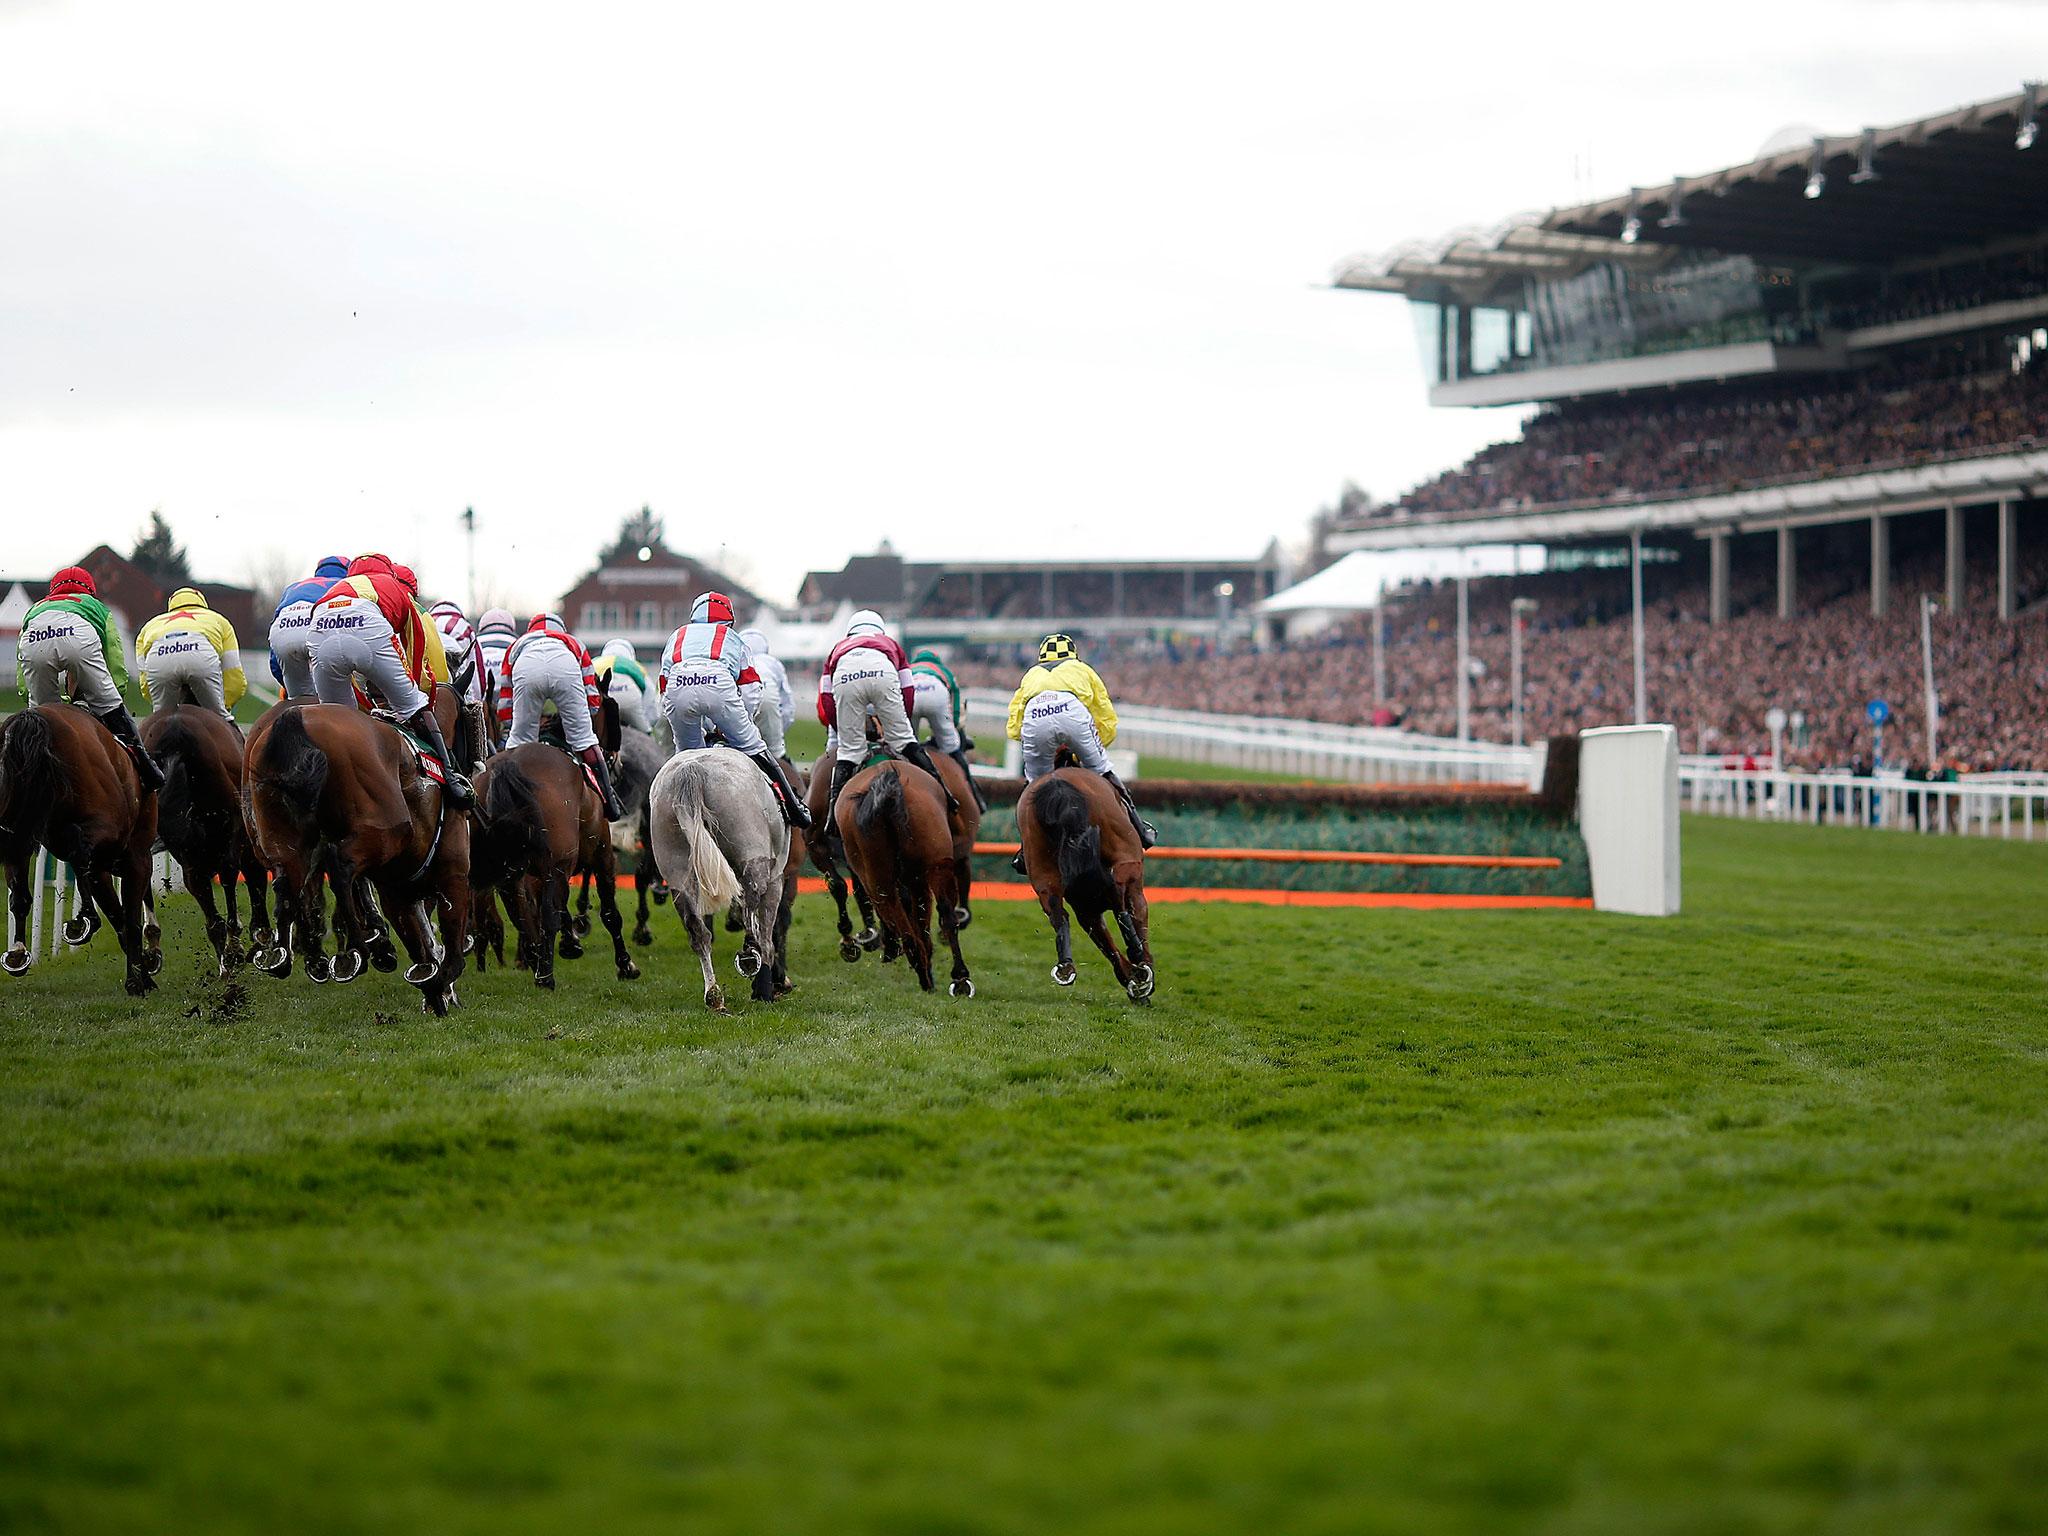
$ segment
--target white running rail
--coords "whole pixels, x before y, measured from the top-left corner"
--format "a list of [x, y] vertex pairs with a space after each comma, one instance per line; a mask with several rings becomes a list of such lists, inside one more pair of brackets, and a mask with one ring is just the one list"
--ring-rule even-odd
[[1786, 822], [1869, 827], [2026, 840], [2048, 837], [2048, 782], [2039, 775], [1979, 775], [1948, 782], [1913, 782], [1899, 777], [1741, 769], [1681, 763], [1680, 780], [1683, 808], [1697, 813]]

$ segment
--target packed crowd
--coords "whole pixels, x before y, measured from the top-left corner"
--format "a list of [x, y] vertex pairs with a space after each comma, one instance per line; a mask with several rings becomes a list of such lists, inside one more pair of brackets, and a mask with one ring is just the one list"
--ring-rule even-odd
[[[1651, 718], [1676, 724], [1683, 751], [1741, 755], [1769, 750], [1766, 714], [1773, 705], [1804, 716], [1805, 729], [1787, 736], [1787, 761], [1811, 768], [1862, 766], [1874, 748], [1865, 706], [1882, 697], [1893, 711], [1883, 750], [1891, 765], [1922, 764], [1925, 738], [1918, 598], [1942, 585], [1938, 554], [1926, 551], [1898, 562], [1888, 617], [1871, 618], [1866, 575], [1851, 562], [1820, 563], [1802, 572], [1801, 610], [1788, 621], [1776, 618], [1772, 571], [1749, 570], [1730, 592], [1735, 616], [1723, 626], [1710, 625], [1703, 563], [1646, 567], [1646, 691]], [[1402, 724], [1429, 735], [1454, 735], [1457, 645], [1454, 588], [1420, 589], [1390, 609], [1385, 640], [1386, 704], [1375, 716], [1369, 623], [1346, 626], [1300, 645], [1221, 656], [1204, 645], [1091, 646], [1120, 699], [1137, 704], [1361, 724]], [[1510, 599], [1533, 596], [1539, 605], [1524, 631], [1525, 730], [1529, 739], [1632, 719], [1634, 690], [1627, 571], [1609, 568], [1477, 581], [1470, 586], [1471, 730], [1481, 740], [1511, 739]], [[1969, 770], [2048, 769], [2048, 627], [2039, 615], [1998, 622], [1990, 572], [1972, 570], [1964, 612], [1934, 620], [1934, 663], [1941, 701], [1940, 758]], [[2048, 559], [2026, 562], [2020, 580], [2023, 605], [2048, 595]], [[1004, 663], [962, 667], [962, 681], [995, 683], [1015, 674]]]
[[2004, 364], [1959, 373], [1952, 362], [1930, 359], [1873, 369], [1825, 386], [1782, 380], [1733, 394], [1724, 388], [1702, 397], [1555, 407], [1532, 418], [1519, 439], [1490, 446], [1462, 465], [1418, 487], [1395, 504], [1396, 514], [1434, 514], [1682, 494], [1708, 494], [1763, 483], [2048, 441], [2048, 373], [2039, 360], [2019, 373]]

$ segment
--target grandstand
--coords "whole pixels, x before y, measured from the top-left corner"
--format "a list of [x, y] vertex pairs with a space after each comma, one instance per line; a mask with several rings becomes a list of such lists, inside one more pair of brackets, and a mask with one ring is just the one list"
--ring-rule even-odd
[[[1397, 499], [1339, 520], [1330, 547], [1381, 551], [1542, 544], [1546, 572], [1472, 583], [1472, 734], [1506, 739], [1510, 598], [1527, 598], [1528, 716], [1532, 732], [1616, 722], [1635, 715], [1632, 642], [1640, 626], [1647, 714], [1674, 722], [1688, 751], [1760, 752], [1774, 705], [1803, 718], [1788, 750], [1807, 765], [1850, 765], [1873, 747], [1864, 707], [1884, 697], [1894, 713], [1887, 757], [1926, 750], [1921, 597], [1940, 604], [1927, 629], [1940, 699], [1938, 757], [1970, 768], [2048, 767], [2048, 650], [2039, 616], [2048, 585], [2037, 529], [2048, 464], [2048, 148], [2035, 148], [2041, 88], [1894, 126], [1832, 138], [1727, 168], [1342, 264], [1336, 287], [1406, 297], [1415, 317], [1428, 396], [1438, 406], [1534, 405], [1523, 432]], [[1456, 612], [1446, 593], [1420, 589], [1388, 615], [1385, 699], [1372, 698], [1359, 625], [1239, 670], [1134, 656], [1117, 679], [1124, 697], [1356, 721], [1378, 713], [1439, 731], [1453, 724]], [[1630, 563], [1644, 594], [1637, 619]]]
[[1282, 582], [1283, 560], [1277, 541], [1256, 558], [1235, 560], [1076, 560], [1045, 562], [918, 562], [905, 559], [886, 543], [873, 554], [851, 557], [840, 570], [808, 572], [797, 595], [800, 619], [821, 621], [854, 608], [873, 608], [923, 641], [991, 645], [1034, 640], [1048, 629], [1077, 629], [1095, 636], [1139, 637], [1180, 633], [1210, 636], [1241, 624], [1246, 609], [1273, 593]]

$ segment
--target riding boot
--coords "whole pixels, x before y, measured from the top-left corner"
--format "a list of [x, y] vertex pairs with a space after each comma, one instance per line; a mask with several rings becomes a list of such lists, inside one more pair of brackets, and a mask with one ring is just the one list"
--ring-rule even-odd
[[457, 768], [430, 706], [424, 706], [406, 722], [408, 728], [423, 739], [442, 765], [444, 777], [444, 790], [448, 803], [461, 810], [472, 809], [475, 803], [474, 791], [468, 780]]
[[1129, 790], [1113, 771], [1105, 771], [1102, 776], [1116, 792], [1126, 811], [1140, 840], [1141, 848], [1149, 850], [1157, 841], [1156, 829], [1141, 817]]
[[615, 822], [623, 819], [624, 811], [613, 787], [603, 752], [600, 746], [594, 744], [582, 750], [579, 759], [589, 767], [599, 788], [603, 802], [603, 810], [607, 820]]
[[749, 758], [767, 777], [777, 793], [777, 798], [786, 822], [802, 830], [810, 830], [814, 823], [806, 805], [784, 773], [779, 762], [764, 749]]
[[967, 756], [967, 747], [964, 741], [962, 746], [955, 749], [948, 754], [960, 767], [975, 798], [978, 810], [985, 812], [987, 808], [987, 801], [985, 793], [973, 774]]
[[827, 836], [837, 824], [835, 817], [837, 799], [845, 785], [855, 774], [857, 766], [842, 759], [835, 759], [828, 791], [824, 820]]
[[134, 760], [141, 786], [148, 791], [160, 790], [165, 782], [164, 772], [142, 745], [136, 725], [125, 706], [117, 707], [97, 717], [123, 745]]
[[946, 782], [939, 774], [924, 743], [914, 741], [902, 750], [904, 758], [927, 772], [938, 784], [945, 796], [950, 814], [961, 810], [957, 799], [946, 786]]

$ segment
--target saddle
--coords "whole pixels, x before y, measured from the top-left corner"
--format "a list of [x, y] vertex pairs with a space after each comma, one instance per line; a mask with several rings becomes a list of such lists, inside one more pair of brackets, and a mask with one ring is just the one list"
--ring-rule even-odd
[[380, 709], [372, 712], [374, 717], [392, 726], [402, 737], [414, 753], [420, 773], [437, 785], [445, 787], [447, 780], [447, 766], [422, 737], [388, 711]]

